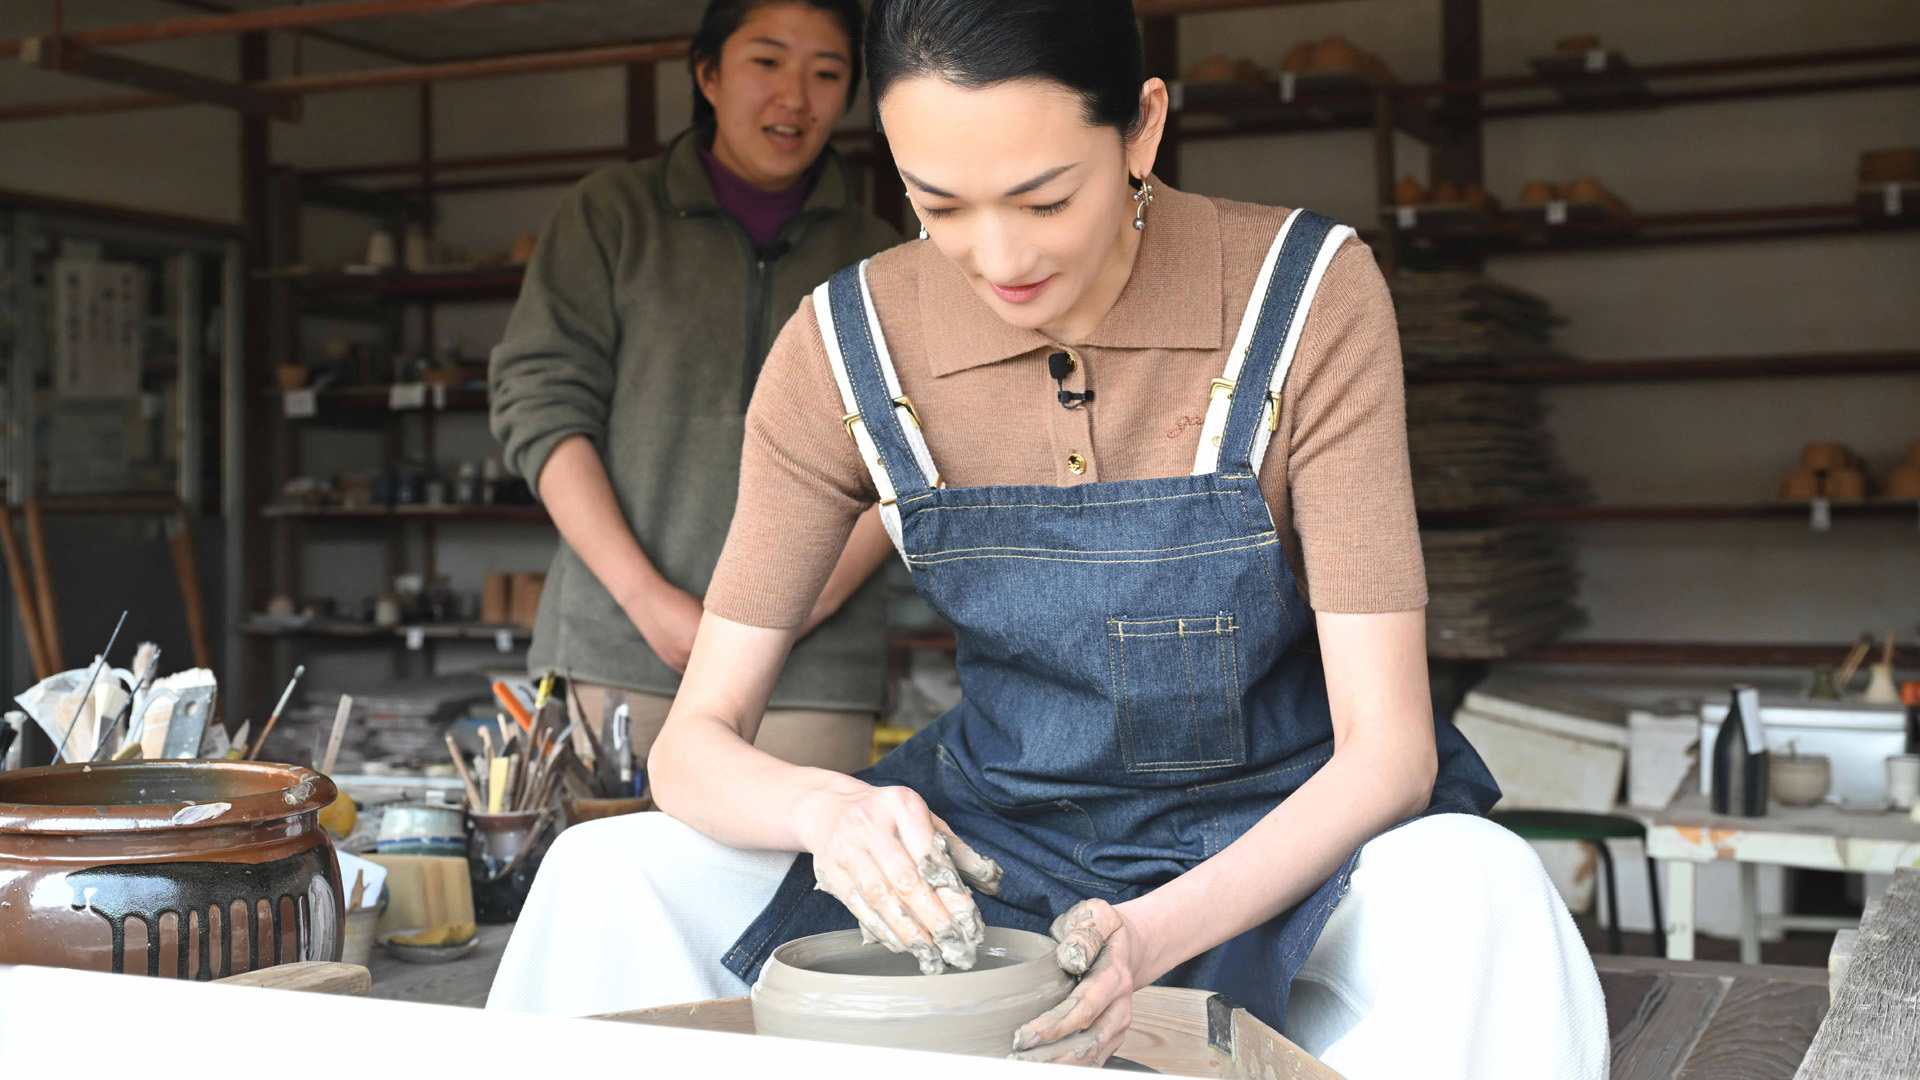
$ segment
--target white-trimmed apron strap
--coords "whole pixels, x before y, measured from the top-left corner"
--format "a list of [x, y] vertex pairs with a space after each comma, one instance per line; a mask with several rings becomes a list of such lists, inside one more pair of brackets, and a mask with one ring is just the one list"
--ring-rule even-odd
[[859, 279], [862, 301], [880, 368], [885, 379], [888, 397], [900, 419], [900, 427], [908, 447], [928, 488], [938, 489], [944, 485], [925, 440], [920, 417], [911, 402], [903, 393], [873, 302], [867, 275], [870, 260], [863, 260], [859, 265]]
[[1285, 383], [1296, 354], [1317, 291], [1331, 263], [1345, 243], [1358, 234], [1352, 227], [1336, 224], [1327, 234], [1317, 254], [1294, 318], [1269, 382], [1267, 403], [1255, 439], [1251, 460], [1252, 472], [1258, 476], [1272, 438], [1277, 430]]
[[[869, 424], [863, 418], [841, 346], [831, 293], [832, 279], [815, 288], [812, 297], [821, 335], [845, 412], [841, 421], [877, 490], [881, 520], [894, 546], [904, 554], [898, 494]], [[896, 412], [902, 414], [900, 426], [909, 450], [929, 487], [942, 486], [922, 435], [917, 411], [901, 391], [865, 281], [866, 261], [859, 265], [859, 280], [869, 336]]]
[[[1297, 209], [1288, 215], [1264, 258], [1222, 376], [1213, 382], [1192, 474], [1210, 474], [1218, 468], [1221, 445], [1232, 409], [1233, 397], [1251, 345], [1263, 318], [1274, 271], [1295, 225], [1305, 211]], [[1335, 226], [1322, 243], [1272, 373], [1251, 460], [1254, 472], [1258, 473], [1272, 434], [1277, 425], [1282, 391], [1311, 305], [1327, 266], [1342, 244], [1356, 233], [1347, 226]]]

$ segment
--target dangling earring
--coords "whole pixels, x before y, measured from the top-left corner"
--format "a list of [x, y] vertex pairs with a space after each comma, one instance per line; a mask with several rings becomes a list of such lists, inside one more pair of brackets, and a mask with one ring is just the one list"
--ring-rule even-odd
[[1154, 201], [1154, 186], [1149, 182], [1141, 181], [1140, 185], [1134, 192], [1132, 198], [1136, 208], [1133, 226], [1136, 231], [1143, 231], [1145, 227], [1145, 216], [1148, 208]]
[[918, 239], [924, 241], [930, 238], [929, 237], [926, 227], [922, 221], [918, 235]]

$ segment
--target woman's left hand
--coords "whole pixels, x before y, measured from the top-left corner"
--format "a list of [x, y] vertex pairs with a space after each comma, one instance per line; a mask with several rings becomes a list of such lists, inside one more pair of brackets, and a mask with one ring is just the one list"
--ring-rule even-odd
[[1051, 935], [1058, 943], [1054, 958], [1065, 971], [1082, 977], [1065, 1001], [1016, 1032], [1013, 1059], [1099, 1067], [1117, 1050], [1132, 1021], [1131, 996], [1136, 987], [1137, 964], [1145, 950], [1137, 929], [1118, 909], [1103, 900], [1089, 899], [1075, 905], [1051, 924]]

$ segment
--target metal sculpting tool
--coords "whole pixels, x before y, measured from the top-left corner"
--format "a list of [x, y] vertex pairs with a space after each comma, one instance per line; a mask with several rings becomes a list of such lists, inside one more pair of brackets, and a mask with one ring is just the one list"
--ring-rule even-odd
[[59, 764], [77, 721], [90, 696], [92, 690], [111, 650], [117, 639], [128, 613], [124, 609], [105, 649], [97, 658], [82, 693], [77, 700], [72, 717], [54, 753], [53, 764]]

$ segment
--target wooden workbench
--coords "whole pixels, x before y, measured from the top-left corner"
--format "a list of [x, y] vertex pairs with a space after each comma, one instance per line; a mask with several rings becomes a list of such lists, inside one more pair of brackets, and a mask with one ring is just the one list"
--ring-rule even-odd
[[1667, 874], [1667, 958], [1686, 961], [1694, 957], [1696, 866], [1717, 861], [1738, 863], [1742, 874], [1742, 961], [1752, 963], [1759, 958], [1759, 934], [1763, 922], [1787, 928], [1838, 929], [1833, 919], [1801, 916], [1760, 916], [1757, 909], [1757, 866], [1764, 864], [1830, 871], [1889, 874], [1898, 869], [1920, 867], [1920, 827], [1904, 812], [1848, 813], [1826, 803], [1797, 809], [1774, 803], [1766, 817], [1750, 818], [1713, 815], [1705, 796], [1693, 790], [1678, 797], [1649, 826], [1647, 837], [1648, 856], [1665, 863]]

